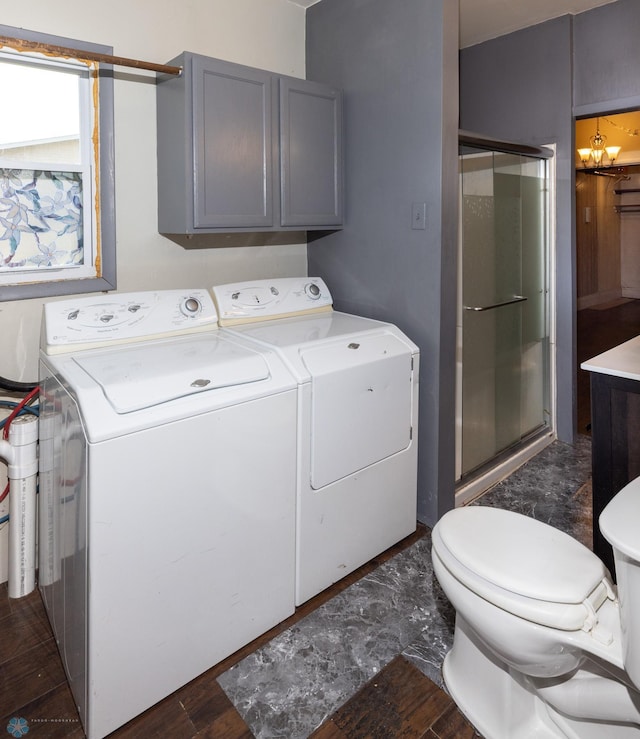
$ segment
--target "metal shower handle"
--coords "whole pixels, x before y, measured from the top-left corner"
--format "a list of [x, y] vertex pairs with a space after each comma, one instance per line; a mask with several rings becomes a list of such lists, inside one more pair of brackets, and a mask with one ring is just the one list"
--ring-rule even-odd
[[524, 296], [514, 296], [513, 298], [503, 302], [501, 302], [486, 306], [464, 306], [464, 310], [479, 312], [491, 310], [497, 308], [504, 306], [521, 302], [526, 301], [528, 298]]

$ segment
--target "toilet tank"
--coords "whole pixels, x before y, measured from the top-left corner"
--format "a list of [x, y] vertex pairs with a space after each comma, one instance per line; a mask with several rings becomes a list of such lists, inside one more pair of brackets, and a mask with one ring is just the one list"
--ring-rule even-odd
[[599, 519], [600, 530], [613, 549], [620, 608], [622, 643], [625, 668], [636, 687], [640, 688], [640, 531], [640, 478], [636, 478], [623, 488], [606, 506]]

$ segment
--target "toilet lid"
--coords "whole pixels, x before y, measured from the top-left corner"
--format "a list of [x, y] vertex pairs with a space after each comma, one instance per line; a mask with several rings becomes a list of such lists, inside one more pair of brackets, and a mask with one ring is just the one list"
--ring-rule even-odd
[[[500, 509], [481, 506], [470, 506], [451, 511], [441, 518], [434, 532], [434, 546], [443, 561], [465, 585], [483, 597], [511, 612], [537, 622], [563, 629], [582, 628], [587, 615], [584, 604], [589, 599], [593, 608], [598, 608], [606, 597], [600, 584], [609, 573], [598, 557], [572, 537], [548, 525], [527, 516]], [[451, 557], [456, 561], [451, 569]]]
[[640, 476], [630, 482], [619, 492], [612, 499], [604, 509], [599, 519], [600, 530], [609, 543], [617, 550], [633, 560], [640, 560], [640, 548], [638, 540], [638, 521], [640, 521]]

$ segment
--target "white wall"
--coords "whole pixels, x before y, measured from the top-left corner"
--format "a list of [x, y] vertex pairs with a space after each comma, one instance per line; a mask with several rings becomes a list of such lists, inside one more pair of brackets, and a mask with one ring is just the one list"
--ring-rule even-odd
[[[88, 0], [70, 5], [55, 4], [47, 0], [31, 0], [27, 3], [2, 4], [2, 24], [112, 46], [115, 55], [162, 63], [187, 50], [292, 76], [305, 77], [305, 10], [286, 0], [113, 0], [107, 2]], [[119, 67], [116, 71], [115, 102], [116, 225], [118, 292], [192, 286], [206, 287], [226, 282], [259, 277], [307, 274], [306, 243], [248, 246], [256, 241], [249, 235], [235, 238], [233, 247], [219, 246], [219, 240], [213, 248], [186, 249], [159, 234], [156, 227], [156, 135], [154, 74]], [[41, 300], [0, 302], [0, 376], [26, 381], [36, 381]], [[3, 572], [6, 559], [6, 531], [0, 531], [0, 581], [7, 579]], [[0, 463], [0, 486], [5, 485], [5, 467]]]

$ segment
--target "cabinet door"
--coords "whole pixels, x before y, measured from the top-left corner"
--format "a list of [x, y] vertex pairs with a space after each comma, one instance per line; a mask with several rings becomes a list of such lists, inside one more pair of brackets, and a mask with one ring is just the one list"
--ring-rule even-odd
[[194, 228], [273, 227], [272, 175], [272, 77], [270, 73], [203, 57], [193, 57], [193, 90]]
[[302, 80], [280, 78], [280, 157], [281, 179], [281, 222], [283, 226], [326, 227], [342, 225], [342, 113], [340, 92], [322, 85]]

